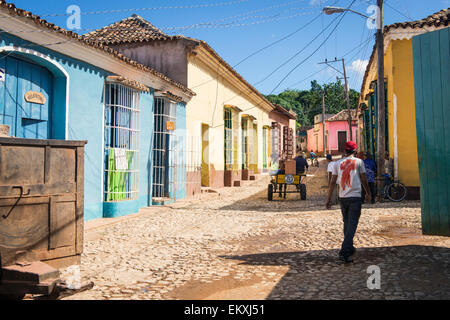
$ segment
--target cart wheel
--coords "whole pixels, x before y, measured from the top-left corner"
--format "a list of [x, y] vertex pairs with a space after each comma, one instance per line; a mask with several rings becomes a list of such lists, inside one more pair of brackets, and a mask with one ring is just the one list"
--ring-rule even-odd
[[301, 184], [300, 186], [300, 190], [301, 200], [304, 201], [307, 199], [307, 189], [305, 184]]
[[273, 201], [273, 197], [274, 187], [271, 183], [268, 187], [268, 201]]

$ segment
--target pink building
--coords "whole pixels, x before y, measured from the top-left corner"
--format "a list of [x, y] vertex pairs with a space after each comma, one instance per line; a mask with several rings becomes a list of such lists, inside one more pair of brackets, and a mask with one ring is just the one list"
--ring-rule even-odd
[[[338, 155], [344, 152], [346, 142], [350, 140], [348, 117], [348, 111], [345, 110], [336, 115], [325, 115], [326, 150], [326, 154]], [[315, 124], [314, 128], [308, 131], [308, 137], [307, 141], [308, 149], [308, 153], [312, 150], [317, 153], [323, 155], [324, 153], [322, 114], [315, 117]], [[352, 121], [353, 141], [357, 142], [357, 123], [356, 110], [352, 110]]]

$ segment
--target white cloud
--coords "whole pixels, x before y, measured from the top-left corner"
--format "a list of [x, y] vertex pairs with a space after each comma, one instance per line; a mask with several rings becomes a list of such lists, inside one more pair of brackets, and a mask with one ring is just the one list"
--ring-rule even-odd
[[358, 77], [363, 77], [364, 75], [369, 62], [369, 60], [363, 60], [359, 59], [354, 61], [353, 61], [349, 69], [351, 70], [349, 71], [353, 71], [357, 73]]

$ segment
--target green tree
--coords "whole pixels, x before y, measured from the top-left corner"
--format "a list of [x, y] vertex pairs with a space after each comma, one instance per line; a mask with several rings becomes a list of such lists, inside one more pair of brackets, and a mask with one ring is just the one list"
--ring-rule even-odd
[[[322, 95], [325, 89], [326, 94], [325, 98], [326, 112], [328, 114], [336, 114], [347, 108], [345, 93], [345, 87], [341, 81], [326, 84], [322, 86], [315, 80], [311, 82], [311, 90], [296, 90], [288, 89], [278, 95], [270, 95], [266, 98], [273, 103], [282, 105], [285, 109], [292, 110], [297, 114], [297, 122], [298, 126], [310, 126], [314, 125], [314, 117], [317, 115], [322, 113]], [[354, 90], [350, 90], [349, 94], [350, 98], [350, 104], [352, 109], [356, 109], [359, 97], [359, 93]]]

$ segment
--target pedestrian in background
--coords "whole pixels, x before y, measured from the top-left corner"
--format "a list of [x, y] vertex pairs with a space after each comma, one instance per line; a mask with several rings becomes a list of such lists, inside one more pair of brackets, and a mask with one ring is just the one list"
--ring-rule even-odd
[[353, 262], [352, 257], [356, 251], [353, 241], [359, 222], [361, 214], [362, 204], [361, 193], [362, 195], [362, 187], [366, 189], [367, 197], [370, 193], [370, 189], [367, 180], [365, 166], [363, 161], [355, 157], [357, 149], [356, 143], [352, 142], [348, 142], [345, 147], [346, 153], [346, 157], [336, 163], [333, 169], [332, 178], [329, 189], [326, 205], [327, 210], [331, 209], [331, 197], [338, 181], [340, 187], [339, 192], [339, 196], [344, 225], [344, 239], [341, 250], [339, 253], [339, 259], [347, 263]]
[[303, 156], [303, 152], [299, 151], [297, 154], [297, 156], [294, 160], [296, 161], [296, 170], [297, 174], [303, 174], [309, 169], [309, 165], [307, 161]]
[[[372, 204], [375, 204], [376, 194], [375, 181], [375, 177], [377, 174], [377, 166], [370, 153], [366, 153], [365, 155], [364, 153], [364, 163], [366, 171], [366, 175], [370, 189], [371, 201]], [[363, 203], [365, 202], [366, 194], [365, 190], [366, 189], [362, 188], [362, 195]]]
[[[336, 163], [333, 159], [332, 155], [327, 155], [328, 168], [327, 171], [328, 175], [327, 176], [328, 180], [328, 185], [330, 185], [332, 178], [334, 167], [336, 164]], [[334, 188], [336, 189], [334, 190], [331, 198], [331, 205], [336, 205], [339, 203], [338, 198], [338, 188]]]

